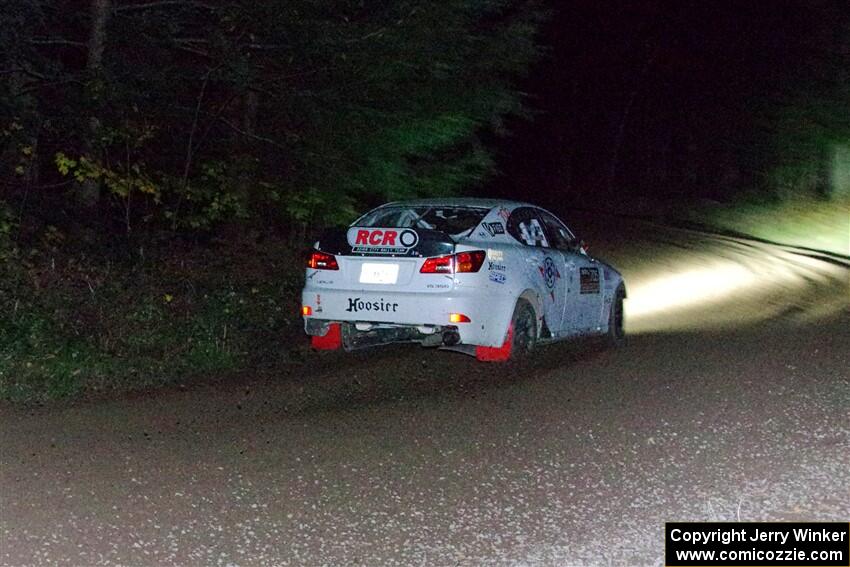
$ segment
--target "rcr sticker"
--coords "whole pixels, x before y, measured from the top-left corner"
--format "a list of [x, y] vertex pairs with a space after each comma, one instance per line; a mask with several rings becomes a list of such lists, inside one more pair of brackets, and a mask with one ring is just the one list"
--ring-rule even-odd
[[347, 233], [347, 240], [354, 253], [381, 254], [405, 254], [419, 243], [419, 237], [415, 230], [409, 229], [385, 228], [365, 228], [351, 227]]

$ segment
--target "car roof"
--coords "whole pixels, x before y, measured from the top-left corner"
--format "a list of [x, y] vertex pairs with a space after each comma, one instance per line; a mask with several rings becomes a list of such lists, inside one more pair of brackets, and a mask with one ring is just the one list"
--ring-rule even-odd
[[528, 203], [510, 200], [487, 198], [432, 198], [428, 199], [416, 199], [391, 202], [381, 206], [444, 206], [467, 207], [477, 207], [491, 209], [498, 207], [503, 207], [511, 209], [521, 206], [535, 207]]

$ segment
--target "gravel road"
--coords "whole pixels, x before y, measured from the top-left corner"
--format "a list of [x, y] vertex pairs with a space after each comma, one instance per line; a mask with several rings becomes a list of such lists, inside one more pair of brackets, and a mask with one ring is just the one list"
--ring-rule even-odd
[[462, 355], [403, 345], [359, 353], [311, 357], [286, 376], [254, 375], [104, 401], [28, 409], [0, 406], [0, 565], [662, 565], [663, 522], [678, 520], [850, 520], [850, 272], [847, 267], [765, 245], [622, 221], [622, 227], [578, 219], [595, 252], [616, 262], [629, 285], [627, 346], [608, 351], [592, 341], [543, 347], [532, 359], [509, 365], [482, 365]]

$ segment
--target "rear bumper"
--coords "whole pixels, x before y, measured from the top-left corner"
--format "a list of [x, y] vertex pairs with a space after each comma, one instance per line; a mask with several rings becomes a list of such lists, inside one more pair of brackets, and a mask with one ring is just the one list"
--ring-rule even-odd
[[[459, 290], [448, 294], [393, 292], [318, 290], [305, 289], [302, 294], [302, 305], [311, 307], [312, 314], [305, 317], [305, 330], [310, 334], [315, 334], [322, 322], [341, 322], [382, 324], [415, 327], [432, 327], [441, 328], [451, 325], [457, 327], [461, 342], [465, 344], [495, 346], [502, 344], [507, 328], [502, 312], [504, 305], [511, 305], [508, 309], [513, 310], [513, 303], [506, 297], [497, 299], [476, 289]], [[451, 313], [463, 314], [471, 320], [461, 323], [450, 321]]]

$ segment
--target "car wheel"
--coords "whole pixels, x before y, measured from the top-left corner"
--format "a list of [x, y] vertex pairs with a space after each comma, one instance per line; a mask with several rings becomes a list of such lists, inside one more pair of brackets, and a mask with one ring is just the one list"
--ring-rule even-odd
[[505, 341], [501, 347], [491, 347], [477, 346], [475, 354], [478, 361], [491, 362], [501, 362], [522, 357], [533, 349], [537, 339], [537, 328], [535, 312], [529, 303], [524, 300], [519, 300], [515, 308]]
[[625, 289], [620, 285], [615, 293], [615, 296], [610, 309], [608, 326], [607, 341], [610, 346], [622, 346], [625, 342], [624, 317], [624, 310], [623, 306], [625, 295]]
[[325, 351], [330, 350], [339, 350], [342, 346], [342, 338], [341, 325], [338, 323], [333, 323], [328, 326], [328, 332], [323, 336], [311, 336], [311, 346], [316, 350], [321, 350]]

